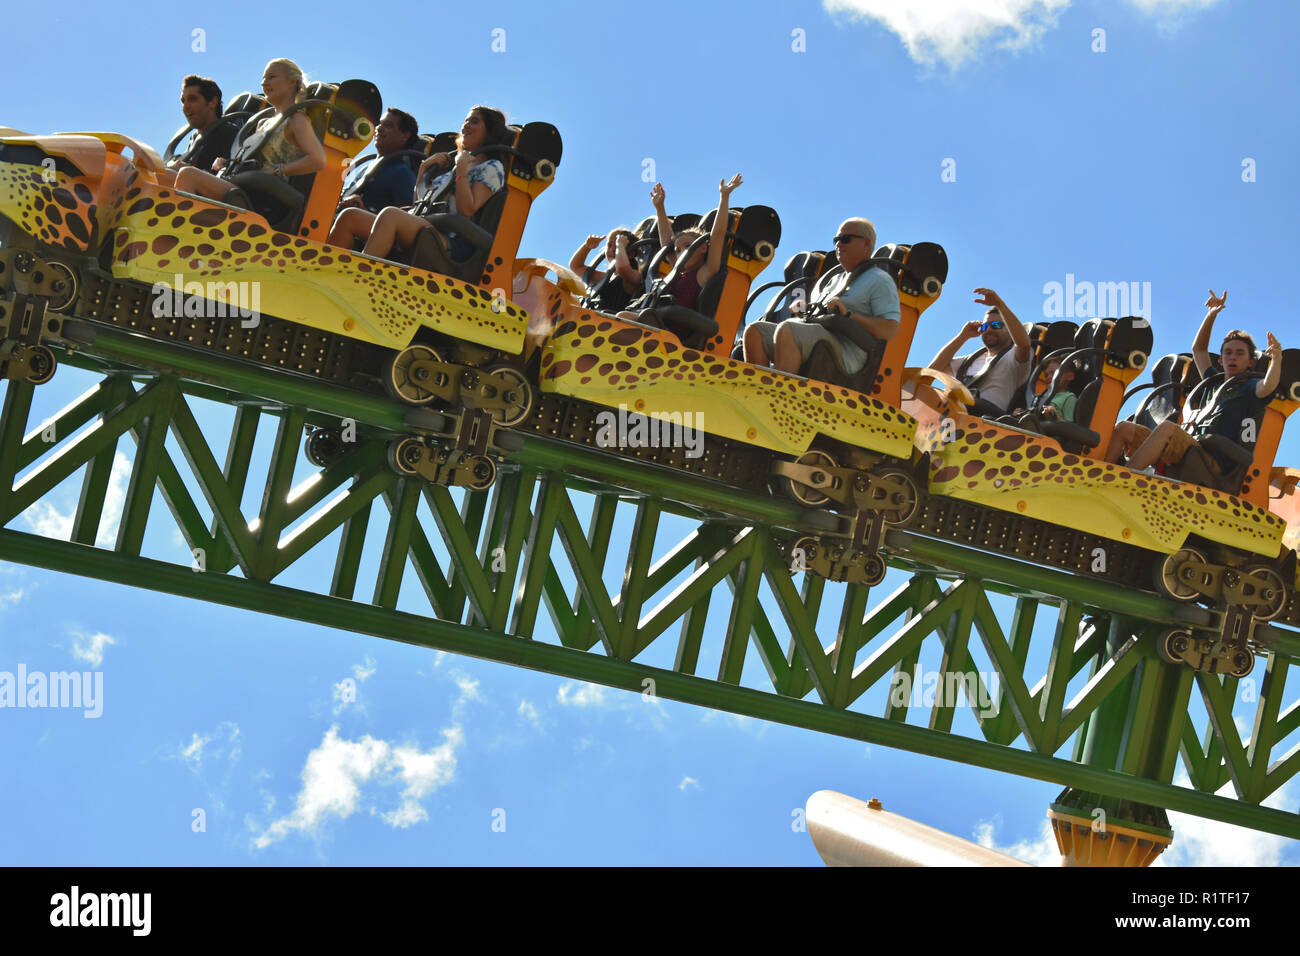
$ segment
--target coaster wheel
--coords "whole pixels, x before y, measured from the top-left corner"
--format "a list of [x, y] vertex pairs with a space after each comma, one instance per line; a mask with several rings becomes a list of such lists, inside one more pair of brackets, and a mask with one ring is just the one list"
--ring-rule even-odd
[[[831, 500], [828, 496], [798, 481], [782, 476], [780, 482], [783, 492], [805, 507], [819, 507]], [[795, 464], [819, 468], [837, 468], [837, 462], [829, 453], [819, 450], [814, 450], [805, 453], [796, 460]]]
[[465, 484], [470, 491], [482, 491], [490, 488], [495, 481], [497, 474], [496, 464], [492, 459], [485, 456], [476, 456], [467, 463], [471, 473], [471, 480]]
[[390, 443], [387, 450], [388, 463], [392, 469], [402, 475], [410, 476], [417, 474], [418, 464], [424, 453], [424, 446], [417, 439], [407, 437]]
[[28, 363], [31, 370], [24, 380], [30, 385], [40, 385], [46, 383], [53, 377], [57, 368], [57, 361], [52, 350], [43, 345], [34, 345], [29, 348]]
[[383, 378], [386, 391], [392, 397], [410, 405], [427, 405], [437, 397], [431, 387], [438, 383], [429, 379], [427, 370], [416, 368], [416, 363], [425, 361], [434, 362], [443, 362], [441, 355], [431, 346], [416, 344], [401, 350], [391, 360]]
[[1155, 570], [1155, 585], [1158, 592], [1177, 601], [1190, 602], [1197, 600], [1202, 594], [1187, 581], [1187, 575], [1192, 574], [1190, 567], [1193, 563], [1205, 563], [1206, 559], [1202, 552], [1193, 548], [1184, 548], [1165, 557]]
[[511, 384], [503, 396], [507, 404], [504, 409], [493, 409], [491, 413], [498, 424], [504, 427], [515, 427], [527, 419], [533, 410], [534, 400], [534, 389], [522, 370], [510, 365], [498, 365], [487, 369], [489, 373], [508, 380]]
[[1157, 641], [1157, 651], [1160, 658], [1166, 662], [1180, 664], [1186, 664], [1181, 654], [1190, 648], [1192, 639], [1191, 634], [1184, 630], [1174, 629], [1164, 633]]
[[1254, 575], [1266, 577], [1269, 583], [1260, 587], [1260, 598], [1265, 604], [1252, 612], [1258, 620], [1271, 621], [1281, 614], [1286, 605], [1288, 598], [1287, 588], [1281, 575], [1272, 567], [1260, 565], [1246, 569]]

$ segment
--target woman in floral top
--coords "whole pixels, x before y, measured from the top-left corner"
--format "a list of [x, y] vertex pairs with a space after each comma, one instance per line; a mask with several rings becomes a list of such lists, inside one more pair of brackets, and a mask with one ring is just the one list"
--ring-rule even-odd
[[[424, 161], [417, 175], [417, 184], [429, 169], [444, 170], [430, 185], [434, 196], [441, 194], [447, 212], [471, 218], [505, 183], [504, 165], [499, 159], [474, 154], [475, 150], [502, 143], [508, 133], [504, 113], [488, 107], [475, 105], [467, 115], [457, 140], [458, 151], [454, 157], [449, 153], [436, 153]], [[329, 239], [332, 244], [350, 247], [355, 238], [366, 238], [364, 254], [378, 258], [386, 258], [398, 244], [408, 248], [429, 224], [427, 220], [397, 207], [387, 207], [377, 215], [356, 209], [345, 210], [336, 220]], [[463, 262], [473, 254], [474, 248], [461, 237], [453, 233], [447, 235], [449, 256], [453, 261]]]

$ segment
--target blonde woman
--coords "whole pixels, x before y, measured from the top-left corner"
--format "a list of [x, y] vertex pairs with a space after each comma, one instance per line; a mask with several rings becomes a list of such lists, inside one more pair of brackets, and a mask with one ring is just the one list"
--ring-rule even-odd
[[[270, 61], [265, 68], [262, 80], [263, 94], [276, 112], [259, 122], [257, 128], [245, 142], [260, 148], [263, 171], [285, 178], [313, 173], [324, 168], [326, 164], [325, 152], [304, 111], [294, 112], [287, 122], [276, 125], [284, 113], [302, 98], [305, 86], [302, 70], [291, 60], [282, 58]], [[188, 166], [177, 174], [176, 189], [220, 201], [225, 200], [237, 187], [232, 182]]]

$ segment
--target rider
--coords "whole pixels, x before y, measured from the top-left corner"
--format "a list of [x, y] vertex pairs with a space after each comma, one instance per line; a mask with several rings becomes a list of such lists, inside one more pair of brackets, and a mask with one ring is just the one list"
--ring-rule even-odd
[[[765, 367], [771, 362], [778, 370], [797, 374], [818, 342], [826, 342], [837, 354], [845, 373], [851, 376], [862, 370], [868, 358], [868, 352], [846, 335], [818, 323], [818, 314], [830, 312], [849, 317], [868, 332], [872, 338], [883, 343], [897, 335], [901, 313], [896, 282], [871, 262], [876, 240], [875, 226], [866, 218], [851, 218], [842, 223], [833, 241], [843, 271], [814, 293], [809, 314], [778, 323], [763, 321], [753, 323], [745, 331], [743, 342], [744, 361]], [[797, 299], [790, 310], [795, 313], [802, 312]]]
[[[983, 321], [969, 321], [957, 336], [944, 347], [933, 360], [930, 367], [952, 376], [971, 388], [976, 400], [971, 410], [976, 414], [985, 416], [1004, 414], [1029, 375], [1032, 348], [1023, 325], [998, 294], [990, 289], [981, 287], [974, 290], [978, 295], [974, 302], [988, 307]], [[975, 352], [953, 359], [963, 344], [976, 336], [980, 336], [983, 347]]]
[[204, 171], [210, 171], [218, 158], [228, 159], [237, 130], [233, 124], [220, 122], [223, 110], [222, 92], [215, 80], [195, 75], [184, 77], [181, 101], [183, 113], [188, 124], [194, 131], [185, 150], [166, 164], [171, 170], [190, 165]]
[[[276, 113], [261, 121], [253, 136], [266, 136], [261, 148], [264, 171], [286, 178], [313, 173], [324, 168], [327, 162], [324, 149], [305, 113], [298, 111], [292, 114], [286, 124], [276, 125], [280, 117], [304, 96], [305, 82], [301, 68], [291, 60], [282, 58], [269, 61], [262, 77], [263, 93]], [[180, 170], [176, 180], [176, 189], [219, 201], [231, 199], [247, 200], [240, 189], [235, 196], [229, 195], [238, 188], [234, 183], [193, 167], [187, 167]]]
[[409, 163], [402, 161], [383, 162], [384, 158], [396, 152], [417, 148], [419, 141], [417, 121], [409, 113], [390, 107], [376, 126], [374, 140], [377, 155], [370, 166], [344, 191], [348, 196], [339, 203], [336, 213], [349, 208], [359, 208], [375, 213], [388, 206], [404, 206], [409, 204], [415, 188], [415, 174]]
[[[417, 174], [418, 183], [428, 169], [442, 172], [431, 184], [429, 194], [446, 203], [447, 213], [471, 217], [505, 184], [505, 167], [501, 160], [475, 151], [488, 147], [504, 145], [511, 134], [503, 112], [478, 104], [469, 111], [457, 140], [458, 151], [454, 156], [445, 152], [433, 154], [424, 161]], [[357, 239], [365, 239], [364, 254], [377, 258], [387, 258], [398, 244], [408, 248], [430, 224], [428, 220], [398, 207], [387, 207], [377, 215], [358, 209], [344, 209], [332, 226], [327, 243], [351, 249]], [[452, 232], [446, 236], [449, 258], [455, 262], [464, 262], [474, 254], [473, 245]]]
[[[1249, 452], [1253, 449], [1258, 434], [1261, 417], [1278, 385], [1281, 373], [1282, 346], [1271, 331], [1268, 335], [1269, 366], [1264, 377], [1253, 373], [1256, 351], [1253, 338], [1241, 329], [1227, 332], [1219, 350], [1225, 380], [1194, 419], [1182, 424], [1168, 418], [1151, 430], [1130, 421], [1117, 424], [1106, 455], [1106, 460], [1115, 463], [1126, 453], [1129, 468], [1142, 471], [1161, 463], [1167, 466], [1182, 464], [1190, 451], [1196, 451], [1212, 477], [1223, 478], [1235, 469], [1234, 460], [1201, 445], [1201, 440], [1212, 435], [1223, 436]], [[1206, 314], [1193, 345], [1193, 358], [1202, 377], [1213, 371], [1209, 345], [1215, 319], [1226, 305], [1226, 291], [1218, 297], [1210, 290]]]

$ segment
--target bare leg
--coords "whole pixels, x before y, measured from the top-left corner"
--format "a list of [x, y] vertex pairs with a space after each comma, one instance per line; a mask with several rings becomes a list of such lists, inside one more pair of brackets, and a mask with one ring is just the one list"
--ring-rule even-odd
[[193, 167], [185, 167], [178, 172], [175, 185], [177, 190], [196, 194], [208, 199], [222, 200], [233, 187], [231, 183]]
[[792, 330], [787, 323], [783, 323], [776, 328], [774, 340], [774, 366], [780, 371], [797, 374], [803, 362], [803, 356]]
[[1130, 458], [1128, 464], [1133, 470], [1141, 471], [1154, 464], [1159, 460], [1174, 431], [1178, 430], [1179, 426], [1171, 420], [1166, 420], [1158, 425]]
[[1104, 457], [1105, 462], [1118, 463], [1121, 455], [1129, 450], [1133, 445], [1135, 434], [1135, 428], [1134, 423], [1127, 421], [1117, 423], [1113, 432]]
[[396, 245], [410, 246], [421, 231], [429, 225], [427, 221], [395, 207], [388, 207], [380, 211], [375, 220], [363, 251], [366, 255], [378, 258], [384, 258], [390, 255]]
[[751, 326], [745, 330], [743, 341], [743, 354], [745, 362], [762, 367], [770, 366], [770, 358], [765, 347], [760, 329], [756, 326]]
[[326, 240], [328, 244], [351, 250], [356, 239], [368, 239], [372, 233], [377, 216], [363, 209], [351, 208], [343, 211], [336, 219]]

